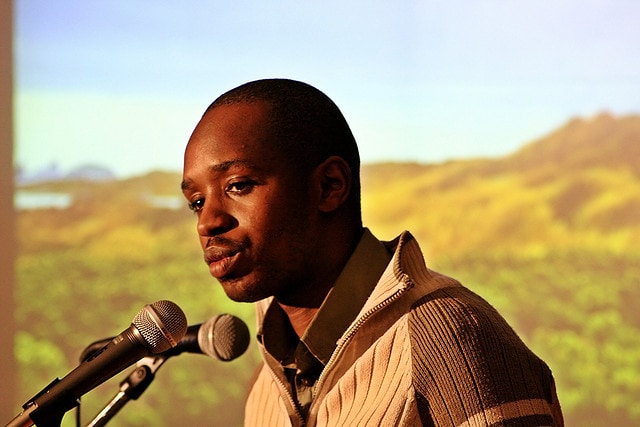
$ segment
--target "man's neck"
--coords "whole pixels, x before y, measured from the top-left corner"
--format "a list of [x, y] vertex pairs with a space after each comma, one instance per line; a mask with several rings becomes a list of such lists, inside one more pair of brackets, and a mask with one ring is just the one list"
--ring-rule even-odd
[[320, 308], [297, 307], [284, 305], [280, 303], [281, 307], [286, 314], [289, 319], [292, 326], [298, 337], [302, 337], [304, 333], [315, 316], [319, 309]]
[[[357, 232], [351, 233], [352, 237], [348, 240], [344, 240], [349, 234], [344, 230], [337, 236], [326, 235], [327, 242], [325, 253], [329, 254], [328, 261], [318, 269], [322, 274], [323, 279], [299, 288], [297, 294], [287, 295], [286, 299], [276, 296], [278, 303], [288, 317], [298, 337], [302, 337], [315, 316], [332, 287], [357, 246], [365, 229], [359, 227]], [[343, 245], [337, 244], [341, 239], [348, 243]]]

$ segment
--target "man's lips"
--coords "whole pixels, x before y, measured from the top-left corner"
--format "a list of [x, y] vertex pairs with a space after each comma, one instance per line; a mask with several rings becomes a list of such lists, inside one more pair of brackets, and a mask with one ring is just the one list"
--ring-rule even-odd
[[209, 266], [211, 275], [217, 279], [221, 279], [231, 274], [240, 258], [241, 253], [239, 249], [225, 249], [214, 247], [209, 247], [205, 249], [204, 256], [204, 260]]

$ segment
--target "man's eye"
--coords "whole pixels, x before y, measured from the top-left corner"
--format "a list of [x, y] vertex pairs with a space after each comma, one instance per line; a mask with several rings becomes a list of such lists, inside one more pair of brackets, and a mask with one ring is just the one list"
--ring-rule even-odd
[[238, 182], [233, 182], [228, 185], [225, 192], [238, 195], [239, 194], [247, 194], [252, 190], [255, 185], [254, 181], [236, 181]]
[[204, 200], [205, 199], [201, 198], [188, 203], [188, 205], [189, 209], [195, 212], [197, 212], [201, 210], [204, 205]]

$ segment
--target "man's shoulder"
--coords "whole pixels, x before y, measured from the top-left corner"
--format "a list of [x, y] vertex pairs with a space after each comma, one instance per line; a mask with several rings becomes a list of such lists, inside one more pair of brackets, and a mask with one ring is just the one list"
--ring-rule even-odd
[[478, 332], [485, 328], [494, 329], [496, 324], [504, 325], [507, 329], [511, 329], [504, 319], [492, 305], [479, 295], [454, 280], [454, 286], [445, 286], [427, 293], [415, 299], [410, 309], [410, 314], [415, 327], [430, 323], [443, 324], [452, 329], [476, 330]]
[[519, 354], [526, 358], [532, 357], [531, 352], [512, 327], [490, 303], [464, 286], [442, 288], [426, 294], [414, 302], [410, 309], [408, 317], [408, 331], [413, 343], [412, 347], [416, 352], [425, 354], [440, 349], [448, 348], [453, 352], [465, 353], [467, 358], [492, 359], [498, 354]]

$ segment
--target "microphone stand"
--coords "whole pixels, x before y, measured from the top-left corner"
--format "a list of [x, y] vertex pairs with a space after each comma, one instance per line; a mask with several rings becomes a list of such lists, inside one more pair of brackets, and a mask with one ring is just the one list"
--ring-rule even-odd
[[36, 424], [42, 427], [60, 427], [65, 412], [79, 405], [79, 399], [68, 399], [64, 401], [60, 405], [56, 406], [45, 404], [43, 408], [35, 402], [38, 398], [49, 393], [52, 388], [62, 380], [56, 378], [46, 387], [35, 396], [22, 406], [24, 410], [8, 423], [5, 427], [30, 427]]
[[125, 380], [121, 381], [119, 390], [112, 399], [93, 420], [87, 427], [103, 427], [130, 399], [137, 400], [151, 383], [155, 377], [155, 373], [170, 356], [161, 354], [156, 356], [151, 356], [145, 357], [137, 362], [136, 367]]

